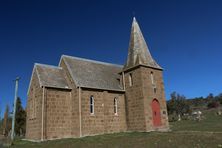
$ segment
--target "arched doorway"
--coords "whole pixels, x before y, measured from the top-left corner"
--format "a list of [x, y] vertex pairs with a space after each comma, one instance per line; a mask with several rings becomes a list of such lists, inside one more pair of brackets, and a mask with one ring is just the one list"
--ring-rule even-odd
[[153, 125], [156, 127], [161, 125], [161, 121], [160, 106], [159, 101], [156, 99], [155, 98], [152, 102], [152, 109], [153, 121]]

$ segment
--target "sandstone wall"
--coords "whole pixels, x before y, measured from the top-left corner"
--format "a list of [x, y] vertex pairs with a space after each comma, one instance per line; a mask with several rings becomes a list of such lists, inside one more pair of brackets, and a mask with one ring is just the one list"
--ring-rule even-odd
[[[98, 90], [95, 89], [77, 88], [69, 73], [64, 61], [61, 61], [60, 66], [65, 70], [65, 77], [71, 89], [72, 90], [45, 88], [44, 123], [44, 139], [51, 139], [71, 137], [76, 137], [109, 133], [129, 131], [149, 131], [157, 129], [169, 129], [163, 80], [162, 71], [155, 69], [141, 66], [126, 72], [124, 76], [126, 93], [121, 92]], [[26, 138], [34, 140], [40, 140], [42, 131], [42, 106], [43, 88], [40, 87], [36, 73], [34, 72], [28, 97], [27, 105]], [[161, 121], [162, 125], [158, 128], [153, 126], [152, 108], [151, 106], [153, 99], [157, 99], [159, 101], [161, 110]], [[90, 96], [94, 96], [94, 114], [90, 114]], [[114, 98], [117, 98], [118, 106], [117, 114], [114, 113]], [[154, 86], [151, 82], [151, 72], [153, 72], [156, 91], [154, 91]], [[132, 74], [132, 86], [129, 85], [129, 75]], [[81, 112], [79, 109], [79, 104], [81, 108]], [[80, 98], [82, 102], [78, 102]], [[123, 82], [122, 78], [120, 82]], [[81, 114], [81, 120], [79, 119]], [[81, 130], [82, 136], [80, 133]]]
[[[93, 135], [108, 133], [121, 132], [126, 131], [126, 126], [125, 105], [124, 94], [116, 92], [112, 92], [95, 90], [89, 90], [83, 89], [81, 93], [82, 111], [82, 136]], [[91, 94], [94, 98], [94, 114], [90, 114], [90, 98]], [[117, 97], [118, 103], [118, 112], [116, 116], [114, 113], [114, 98]]]
[[46, 106], [45, 111], [45, 122], [44, 120], [45, 125], [44, 129], [45, 133], [44, 136], [45, 139], [49, 139], [62, 138], [71, 137], [71, 123], [72, 117], [71, 110], [72, 108], [70, 104], [71, 104], [71, 92], [68, 90], [61, 90], [57, 89], [47, 88], [45, 92], [46, 96], [45, 101]]
[[[127, 121], [128, 127], [128, 131], [146, 131], [145, 117], [144, 112], [144, 99], [142, 89], [142, 82], [141, 73], [141, 69], [134, 69], [126, 73], [125, 74], [125, 84], [126, 90], [125, 94], [126, 98]], [[131, 74], [132, 76], [132, 86], [130, 86], [129, 78]]]
[[[163, 71], [159, 70], [145, 67], [141, 67], [141, 75], [143, 83], [142, 84], [144, 100], [144, 106], [145, 116], [146, 121], [145, 121], [147, 126], [146, 129], [148, 131], [155, 129], [167, 129], [169, 128], [168, 121], [167, 111], [166, 104], [165, 93], [163, 79], [162, 72]], [[151, 107], [153, 99], [157, 99], [159, 102], [160, 106], [161, 120], [162, 126], [161, 126], [157, 128], [153, 126], [152, 107]], [[152, 85], [151, 78], [151, 72], [153, 73], [154, 83], [156, 85]], [[154, 91], [154, 87], [156, 88], [156, 92]]]
[[41, 137], [41, 127], [42, 109], [42, 98], [43, 92], [41, 87], [40, 86], [36, 72], [34, 72], [33, 75], [27, 101], [27, 109], [26, 126], [26, 139], [39, 140]]
[[[126, 97], [126, 103], [128, 130], [131, 131], [150, 131], [158, 129], [169, 129], [168, 120], [164, 90], [164, 86], [163, 82], [162, 71], [160, 70], [155, 69], [147, 67], [140, 66], [125, 73]], [[162, 125], [158, 128], [153, 126], [152, 103], [153, 99], [157, 99], [158, 100], [160, 104], [161, 114], [161, 121]], [[130, 73], [132, 76], [133, 85], [131, 86], [130, 87], [129, 81], [129, 77]], [[153, 72], [154, 83], [155, 85], [152, 84], [151, 79], [151, 72]], [[154, 91], [154, 86], [156, 89], [156, 91]]]
[[72, 97], [70, 105], [71, 107], [71, 113], [72, 117], [71, 122], [71, 133], [72, 137], [80, 137], [80, 130], [79, 113], [79, 91], [74, 82], [70, 74], [66, 65], [63, 60], [61, 61], [59, 66], [62, 67], [65, 72], [65, 77], [68, 83], [72, 90], [71, 93], [71, 97]]

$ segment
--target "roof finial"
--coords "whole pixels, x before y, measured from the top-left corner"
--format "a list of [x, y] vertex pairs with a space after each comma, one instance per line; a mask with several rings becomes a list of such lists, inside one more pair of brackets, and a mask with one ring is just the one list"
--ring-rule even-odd
[[136, 21], [135, 12], [134, 10], [133, 13], [133, 21]]

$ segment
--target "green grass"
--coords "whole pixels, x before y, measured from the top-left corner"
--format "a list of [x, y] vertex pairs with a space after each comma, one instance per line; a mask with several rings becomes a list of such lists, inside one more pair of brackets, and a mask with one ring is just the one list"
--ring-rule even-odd
[[118, 148], [127, 147], [125, 148], [134, 147], [162, 147], [166, 148], [181, 147], [218, 147], [218, 145], [222, 144], [222, 134], [217, 134], [185, 133], [139, 133], [135, 132], [133, 133], [123, 133], [108, 135], [104, 135], [92, 137], [87, 137], [79, 139], [67, 139], [51, 141], [40, 143], [34, 143], [30, 142], [20, 141], [15, 142], [15, 146], [13, 147], [24, 148], [36, 148], [40, 147], [45, 148], [50, 148], [48, 147], [57, 148], [65, 147], [67, 148], [76, 147], [81, 148], [94, 147], [98, 148], [102, 147], [111, 148]]
[[174, 122], [170, 124], [171, 129], [174, 131], [201, 131], [218, 132], [222, 132], [222, 116], [219, 116], [216, 114], [217, 110], [207, 110], [203, 112], [204, 119], [200, 121], [187, 120], [183, 120], [179, 122]]
[[[109, 134], [90, 137], [57, 140], [44, 142], [40, 143], [35, 143], [26, 141], [18, 140], [15, 141], [13, 147], [20, 148], [63, 148], [61, 147], [69, 148], [73, 147], [82, 148], [92, 147], [98, 148], [102, 147], [111, 148], [127, 148], [131, 147], [135, 148], [146, 147], [153, 148], [151, 147], [178, 148], [209, 147], [222, 147], [222, 116], [216, 116], [214, 111], [204, 112], [205, 119], [199, 122], [195, 121], [187, 121], [189, 120], [172, 123], [170, 124], [172, 131], [163, 133], [158, 132], [142, 133], [139, 132], [127, 133]], [[192, 132], [194, 131], [200, 131], [198, 132]]]

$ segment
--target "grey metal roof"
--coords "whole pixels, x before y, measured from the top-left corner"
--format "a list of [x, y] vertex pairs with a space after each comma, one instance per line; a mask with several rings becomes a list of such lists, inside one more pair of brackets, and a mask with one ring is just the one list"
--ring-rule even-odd
[[69, 71], [77, 87], [93, 88], [107, 90], [123, 91], [123, 88], [122, 88], [118, 79], [120, 79], [120, 75], [118, 73], [122, 71], [123, 66], [122, 65], [118, 65], [102, 62], [86, 59], [75, 57], [74, 57], [63, 55], [60, 61], [63, 59], [68, 68]]
[[35, 69], [37, 73], [38, 78], [41, 86], [50, 87], [66, 89], [70, 89], [67, 82], [65, 78], [64, 71], [61, 67], [58, 67], [49, 65], [39, 64], [35, 64]]
[[134, 16], [131, 31], [130, 41], [129, 45], [128, 54], [127, 62], [124, 67], [124, 69], [127, 69], [133, 67], [137, 65], [144, 65], [155, 68], [162, 69], [156, 62], [152, 57], [150, 53], [147, 45], [142, 33], [138, 24], [135, 18]]

